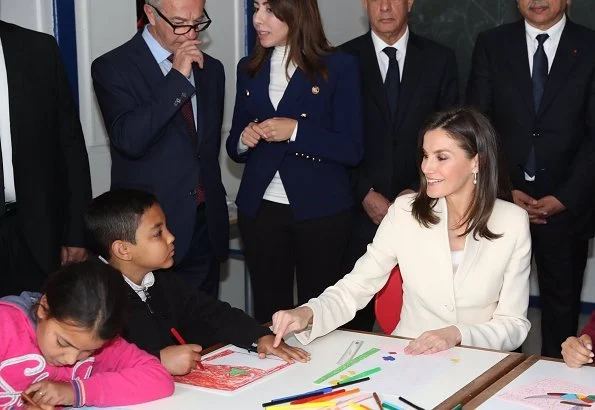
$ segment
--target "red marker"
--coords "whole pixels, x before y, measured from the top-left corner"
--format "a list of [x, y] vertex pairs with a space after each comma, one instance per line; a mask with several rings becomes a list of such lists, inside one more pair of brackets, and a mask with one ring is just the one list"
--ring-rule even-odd
[[[180, 334], [176, 329], [172, 327], [170, 330], [173, 335], [181, 345], [185, 345], [186, 343], [185, 341]], [[205, 370], [200, 360], [198, 360], [197, 363], [199, 367], [201, 370]]]

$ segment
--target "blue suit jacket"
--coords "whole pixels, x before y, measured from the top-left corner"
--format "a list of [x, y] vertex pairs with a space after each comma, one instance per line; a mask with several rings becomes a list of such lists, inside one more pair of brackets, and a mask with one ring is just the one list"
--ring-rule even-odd
[[[360, 162], [362, 155], [362, 134], [360, 81], [357, 64], [354, 58], [346, 54], [338, 52], [325, 57], [328, 73], [328, 81], [318, 77], [313, 84], [300, 69], [296, 69], [276, 110], [269, 99], [270, 60], [266, 61], [261, 69], [254, 77], [249, 77], [244, 68], [248, 58], [243, 59], [238, 63], [236, 99], [232, 127], [227, 142], [227, 152], [234, 161], [246, 163], [237, 199], [238, 210], [249, 216], [255, 217], [265, 191], [277, 170], [279, 172], [296, 220], [301, 220], [329, 216], [352, 206], [353, 200], [350, 190], [349, 169]], [[237, 146], [243, 129], [251, 120], [260, 122], [273, 117], [291, 118], [298, 120], [298, 131], [295, 141], [274, 143], [260, 142], [256, 147], [238, 155]]]
[[[220, 62], [205, 54], [204, 69], [194, 68], [195, 88], [181, 73], [172, 69], [165, 77], [139, 32], [130, 41], [98, 58], [92, 64], [92, 75], [96, 94], [110, 140], [112, 161], [111, 178], [112, 187], [126, 187], [144, 189], [156, 195], [166, 215], [168, 227], [176, 238], [176, 261], [180, 261], [186, 254], [193, 234], [196, 211], [196, 190], [199, 172], [204, 186], [207, 204], [206, 209], [209, 231], [214, 255], [223, 260], [228, 254], [229, 228], [226, 202], [218, 158], [220, 149], [224, 88], [224, 71]], [[181, 105], [196, 92], [197, 96], [198, 144], [193, 143], [180, 112]]]

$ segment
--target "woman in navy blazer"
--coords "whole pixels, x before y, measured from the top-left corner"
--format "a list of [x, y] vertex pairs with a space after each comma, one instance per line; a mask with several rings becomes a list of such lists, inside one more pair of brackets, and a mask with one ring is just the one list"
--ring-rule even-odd
[[232, 127], [227, 142], [227, 152], [234, 161], [246, 164], [237, 199], [239, 214], [238, 223], [254, 291], [256, 320], [267, 321], [276, 310], [293, 303], [294, 271], [297, 278], [299, 303], [305, 302], [341, 277], [340, 264], [350, 230], [353, 201], [350, 188], [349, 169], [360, 161], [362, 154], [362, 135], [359, 76], [355, 59], [332, 48], [325, 37], [316, 0], [255, 0], [253, 21], [258, 37], [253, 53], [239, 62], [237, 72], [237, 89]]

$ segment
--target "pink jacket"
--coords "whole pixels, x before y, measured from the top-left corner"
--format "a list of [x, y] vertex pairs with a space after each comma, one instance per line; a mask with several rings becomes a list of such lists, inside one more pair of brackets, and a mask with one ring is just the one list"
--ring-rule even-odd
[[119, 337], [105, 345], [93, 356], [72, 366], [56, 367], [47, 364], [38, 347], [36, 338], [35, 325], [29, 313], [19, 304], [8, 303], [3, 301], [0, 305], [0, 409], [18, 409], [24, 405], [19, 394], [33, 383], [44, 380], [61, 381], [70, 381], [75, 389], [76, 405], [105, 406], [128, 405], [154, 400], [171, 395], [175, 389], [171, 376], [155, 357], [143, 351]]

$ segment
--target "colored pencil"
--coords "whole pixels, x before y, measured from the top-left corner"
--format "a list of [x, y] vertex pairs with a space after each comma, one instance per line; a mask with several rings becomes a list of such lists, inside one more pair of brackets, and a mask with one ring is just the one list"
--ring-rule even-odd
[[404, 398], [401, 396], [399, 396], [398, 399], [403, 402], [414, 408], [416, 410], [424, 410], [423, 408], [414, 404], [408, 400]]
[[[181, 345], [185, 345], [186, 343], [185, 341], [180, 334], [176, 329], [172, 327], [170, 330], [173, 335]], [[200, 359], [196, 361], [198, 365], [201, 370], [205, 370], [205, 369], [200, 360]]]
[[274, 410], [281, 409], [292, 409], [313, 408], [318, 409], [322, 407], [333, 406], [337, 405], [335, 401], [330, 401], [326, 402], [313, 403], [291, 404], [283, 404], [275, 405], [270, 409], [276, 409]]
[[377, 393], [375, 392], [373, 392], [373, 396], [375, 401], [379, 408], [379, 410], [383, 410], [382, 405], [382, 403]]
[[591, 407], [591, 405], [590, 404], [574, 402], [570, 401], [560, 401], [561, 404], [574, 405], [572, 406], [583, 407]]
[[345, 389], [338, 389], [340, 390], [333, 391], [331, 390], [330, 392], [322, 394], [304, 398], [298, 399], [293, 401], [292, 400], [290, 404], [299, 404], [307, 402], [311, 402], [315, 400], [320, 401], [327, 401], [329, 397], [333, 397], [333, 400], [337, 395], [341, 395], [344, 391], [345, 393]]
[[382, 403], [382, 407], [383, 409], [392, 410], [404, 410], [403, 408], [391, 403], [385, 401], [383, 402]]
[[[360, 388], [356, 388], [351, 390], [345, 391], [332, 396], [332, 400], [352, 395], [360, 392]], [[312, 401], [312, 402], [316, 402], [325, 401], [326, 395], [322, 398], [317, 398], [313, 400]], [[329, 396], [331, 395], [330, 393]]]
[[20, 395], [27, 403], [33, 406], [35, 406], [35, 408], [40, 408], [40, 406], [28, 395], [24, 392], [23, 391]]
[[332, 387], [327, 387], [312, 391], [294, 395], [276, 399], [274, 399], [267, 403], [263, 403], [262, 406], [265, 407], [274, 406], [279, 404], [286, 403], [296, 400], [328, 393], [332, 391]]
[[377, 368], [370, 369], [366, 371], [359, 373], [344, 380], [342, 384], [345, 385], [345, 384], [354, 380], [358, 380], [375, 373], [381, 371], [381, 367], [375, 367]]
[[370, 377], [364, 377], [359, 379], [350, 381], [337, 383], [336, 385], [330, 387], [333, 389], [334, 389], [346, 386], [357, 383], [364, 382], [370, 380]]

